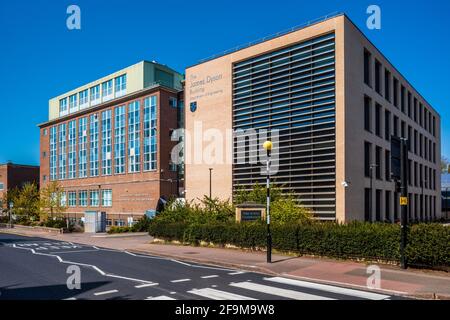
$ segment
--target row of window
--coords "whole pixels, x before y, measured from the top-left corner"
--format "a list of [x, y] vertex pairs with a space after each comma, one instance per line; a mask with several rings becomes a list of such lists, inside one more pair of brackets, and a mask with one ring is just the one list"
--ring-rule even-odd
[[64, 192], [61, 197], [61, 205], [71, 207], [112, 207], [112, 190], [108, 189], [103, 190], [90, 190], [72, 191], [68, 191], [67, 194]]
[[[393, 76], [392, 76], [391, 72], [384, 68], [384, 98], [402, 111], [406, 115], [435, 137], [436, 137], [436, 118], [426, 106], [416, 97], [402, 84], [400, 84], [400, 80]], [[366, 48], [364, 51], [364, 80], [365, 84], [372, 88], [372, 82], [374, 79], [374, 90], [383, 97], [382, 88], [382, 73], [383, 65], [376, 59], [372, 59], [371, 53]], [[373, 80], [372, 76], [372, 71], [373, 61], [374, 60], [374, 67], [375, 75]]]
[[[114, 118], [112, 114], [112, 109], [104, 110], [100, 114], [96, 113], [79, 119], [60, 124], [50, 128], [50, 180], [59, 180], [111, 175], [114, 169], [114, 174], [125, 174], [126, 156], [128, 160], [128, 173], [141, 172], [141, 168], [145, 171], [156, 170], [157, 160], [157, 96], [152, 96], [144, 99], [144, 105], [141, 109], [141, 101], [134, 101], [125, 106], [114, 107]], [[143, 121], [143, 133], [141, 133], [141, 121]], [[126, 132], [126, 121], [128, 121], [128, 132]], [[112, 148], [114, 148], [114, 156], [112, 157]], [[143, 156], [141, 164], [141, 152], [143, 152]]]
[[[375, 146], [375, 162], [372, 157], [373, 151], [373, 145], [369, 142], [365, 142], [364, 147], [364, 166], [365, 176], [369, 178], [375, 178], [378, 180], [382, 180], [391, 181], [391, 156], [389, 150], [383, 150], [380, 146]], [[437, 190], [436, 179], [437, 171], [432, 168], [412, 160], [408, 160], [408, 183], [410, 186], [419, 187], [431, 190]], [[383, 175], [383, 167], [384, 169], [384, 178]]]
[[[385, 191], [377, 189], [375, 190], [374, 195], [370, 188], [366, 188], [364, 194], [365, 216], [365, 221], [390, 222], [396, 222], [400, 221], [401, 212], [401, 208], [399, 204], [399, 193], [386, 190]], [[408, 193], [408, 220], [413, 221], [432, 221], [437, 219], [436, 203], [437, 199], [436, 196]]]
[[59, 100], [59, 115], [63, 116], [94, 105], [122, 96], [126, 94], [127, 80], [127, 75], [125, 74], [109, 80], [102, 83], [69, 96]]
[[[409, 151], [422, 158], [436, 164], [438, 160], [436, 154], [436, 143], [409, 125], [407, 125], [405, 121], [401, 120], [397, 116], [392, 114], [388, 109], [383, 110], [383, 107], [377, 103], [373, 107], [372, 99], [365, 95], [364, 102], [364, 127], [366, 131], [374, 133], [379, 137], [390, 141], [391, 135], [399, 136], [408, 140], [408, 147]], [[375, 127], [373, 130], [373, 114], [375, 119]], [[382, 129], [383, 116], [384, 118], [384, 133]]]

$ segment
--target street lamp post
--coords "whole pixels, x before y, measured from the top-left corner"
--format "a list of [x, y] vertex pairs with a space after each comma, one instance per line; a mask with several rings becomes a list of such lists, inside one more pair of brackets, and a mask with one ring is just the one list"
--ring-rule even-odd
[[272, 249], [272, 239], [270, 227], [270, 158], [273, 145], [271, 141], [267, 140], [269, 141], [264, 142], [263, 147], [266, 151], [267, 152], [266, 167], [266, 188], [267, 192], [266, 209], [267, 233], [267, 263], [271, 263], [272, 261], [271, 257]]
[[13, 227], [12, 226], [12, 210], [14, 206], [13, 202], [9, 202], [9, 228]]

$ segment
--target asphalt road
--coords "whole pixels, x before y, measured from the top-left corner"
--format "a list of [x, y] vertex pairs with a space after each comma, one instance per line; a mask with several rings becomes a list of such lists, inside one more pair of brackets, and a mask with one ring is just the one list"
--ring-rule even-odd
[[[166, 258], [139, 254], [72, 243], [0, 233], [0, 300], [22, 299], [27, 300], [59, 300], [63, 299], [78, 300], [207, 300], [278, 300], [283, 299], [306, 300], [354, 300], [358, 299], [383, 300], [393, 300], [399, 297], [365, 291], [337, 287], [237, 270], [190, 263]], [[80, 286], [76, 287], [76, 272], [77, 268], [79, 272]], [[69, 289], [67, 282], [75, 288]]]

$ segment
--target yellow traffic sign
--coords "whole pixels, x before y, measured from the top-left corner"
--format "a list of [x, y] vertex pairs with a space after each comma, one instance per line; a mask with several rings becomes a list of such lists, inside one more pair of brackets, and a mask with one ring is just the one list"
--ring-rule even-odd
[[406, 197], [400, 197], [400, 205], [403, 206], [407, 206], [408, 204], [408, 198]]

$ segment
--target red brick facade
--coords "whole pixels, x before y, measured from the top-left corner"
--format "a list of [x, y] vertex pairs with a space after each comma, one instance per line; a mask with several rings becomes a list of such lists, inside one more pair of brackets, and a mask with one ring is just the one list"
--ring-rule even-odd
[[[16, 187], [22, 187], [26, 183], [34, 183], [39, 184], [39, 167], [37, 166], [20, 165], [11, 163], [5, 164], [0, 164], [0, 201], [2, 200], [4, 193]], [[0, 208], [1, 207], [7, 204], [0, 204]]]
[[[126, 223], [128, 217], [140, 217], [148, 210], [155, 210], [160, 196], [172, 197], [178, 195], [177, 172], [170, 170], [170, 154], [173, 147], [177, 143], [171, 141], [170, 136], [171, 129], [176, 129], [178, 125], [177, 116], [177, 107], [170, 106], [170, 98], [182, 98], [182, 93], [161, 86], [147, 89], [99, 105], [53, 121], [40, 125], [41, 152], [40, 156], [41, 166], [41, 188], [50, 182], [50, 129], [63, 123], [67, 124], [71, 121], [86, 117], [96, 113], [100, 115], [104, 110], [111, 110], [111, 175], [102, 175], [102, 122], [99, 116], [98, 142], [99, 156], [99, 176], [89, 177], [90, 164], [89, 157], [89, 133], [87, 136], [87, 178], [78, 178], [79, 163], [78, 122], [77, 120], [76, 147], [76, 179], [70, 179], [58, 180], [67, 193], [67, 205], [69, 198], [69, 192], [75, 191], [77, 195], [76, 206], [68, 206], [66, 215], [72, 218], [79, 218], [83, 216], [85, 211], [101, 211], [107, 213], [107, 218], [113, 220], [120, 219]], [[140, 101], [140, 172], [134, 173], [128, 173], [128, 109], [125, 113], [125, 174], [114, 174], [114, 151], [115, 108], [119, 106], [126, 106], [135, 101]], [[143, 167], [144, 125], [144, 99], [155, 95], [157, 99], [157, 170], [144, 172]], [[101, 190], [112, 190], [112, 206], [102, 206]], [[99, 190], [100, 198], [99, 206], [92, 207], [88, 196], [91, 190]], [[80, 206], [79, 191], [87, 191], [88, 206]], [[69, 147], [67, 142], [65, 153], [67, 157]], [[86, 128], [89, 132], [89, 120]], [[59, 155], [59, 143], [57, 143], [58, 153]], [[69, 167], [67, 160], [66, 171]]]

